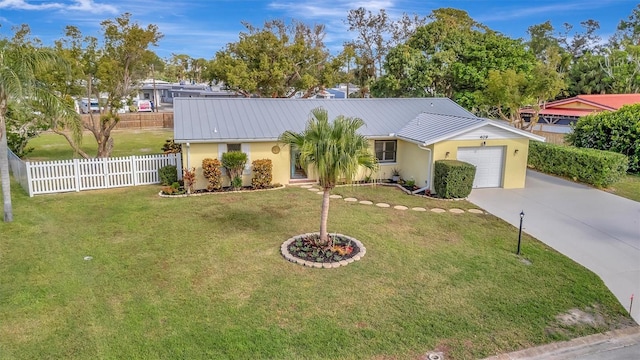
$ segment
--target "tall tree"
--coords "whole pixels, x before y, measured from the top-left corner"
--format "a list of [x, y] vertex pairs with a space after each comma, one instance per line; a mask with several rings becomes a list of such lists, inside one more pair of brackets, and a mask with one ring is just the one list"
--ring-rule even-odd
[[34, 109], [33, 104], [38, 104], [43, 107], [60, 111], [65, 111], [69, 110], [51, 90], [37, 78], [37, 74], [45, 71], [55, 66], [63, 66], [61, 59], [49, 49], [43, 48], [37, 48], [25, 41], [19, 31], [13, 39], [0, 39], [0, 181], [2, 188], [4, 215], [4, 222], [13, 222], [13, 212], [11, 199], [8, 154], [6, 116], [9, 104], [15, 102], [19, 102], [21, 106]]
[[281, 20], [266, 21], [263, 28], [255, 27], [248, 23], [243, 23], [248, 31], [240, 33], [239, 42], [227, 44], [224, 50], [217, 52], [215, 58], [210, 65], [210, 80], [223, 81], [229, 88], [246, 96], [273, 97], [292, 97], [299, 92], [303, 92], [306, 98], [329, 84], [326, 79], [337, 73], [339, 69], [331, 65], [328, 51], [324, 43], [324, 26], [318, 25], [311, 27], [295, 21], [288, 25]]
[[397, 20], [390, 19], [385, 10], [381, 9], [375, 14], [363, 7], [349, 10], [346, 22], [349, 26], [348, 30], [357, 33], [356, 39], [347, 44], [355, 50], [357, 67], [355, 71], [357, 83], [366, 93], [368, 85], [384, 74], [384, 67], [383, 62], [392, 48], [407, 41], [415, 32], [417, 28], [425, 24], [426, 19], [415, 14], [411, 16], [405, 13]]
[[291, 150], [297, 150], [300, 154], [299, 161], [301, 166], [305, 168], [312, 166], [317, 170], [318, 178], [320, 185], [323, 189], [323, 195], [320, 226], [320, 242], [326, 245], [329, 241], [327, 227], [330, 199], [330, 192], [341, 180], [352, 181], [354, 177], [362, 167], [369, 170], [375, 170], [377, 166], [377, 160], [370, 150], [368, 140], [357, 131], [364, 125], [363, 119], [338, 116], [333, 122], [329, 122], [327, 111], [321, 108], [317, 108], [312, 111], [312, 116], [307, 123], [305, 130], [299, 133], [287, 131], [280, 136], [280, 141], [290, 146]]
[[[151, 24], [144, 27], [131, 21], [131, 14], [125, 13], [119, 17], [101, 22], [103, 37], [102, 41], [90, 36], [86, 37], [75, 27], [70, 26], [66, 28], [65, 38], [57, 42], [57, 47], [72, 59], [77, 81], [84, 86], [83, 92], [86, 97], [101, 99], [101, 104], [104, 108], [99, 115], [89, 114], [89, 121], [83, 124], [84, 128], [92, 133], [98, 145], [97, 157], [109, 157], [113, 147], [113, 139], [110, 133], [119, 121], [118, 111], [123, 105], [122, 101], [128, 99], [136, 92], [139, 81], [147, 77], [151, 70], [151, 65], [156, 62], [157, 56], [148, 47], [157, 44], [162, 35], [158, 30], [157, 26]], [[107, 95], [103, 100], [101, 95]]]
[[466, 12], [456, 9], [445, 8], [434, 10], [428, 17], [433, 21], [417, 29], [416, 33], [403, 45], [398, 46], [390, 52], [385, 63], [386, 73], [372, 87], [375, 96], [445, 96], [451, 98], [466, 108], [472, 110], [478, 107], [477, 91], [485, 89], [489, 71], [512, 69], [517, 72], [526, 72], [534, 66], [536, 60], [526, 49], [521, 40], [514, 40], [494, 31], [472, 19]]

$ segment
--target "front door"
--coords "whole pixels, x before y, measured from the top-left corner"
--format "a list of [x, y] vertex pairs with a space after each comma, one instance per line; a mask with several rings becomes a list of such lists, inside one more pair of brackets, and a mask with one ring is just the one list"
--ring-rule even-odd
[[291, 179], [306, 179], [307, 177], [306, 171], [299, 165], [299, 159], [300, 155], [298, 150], [292, 149], [291, 152]]

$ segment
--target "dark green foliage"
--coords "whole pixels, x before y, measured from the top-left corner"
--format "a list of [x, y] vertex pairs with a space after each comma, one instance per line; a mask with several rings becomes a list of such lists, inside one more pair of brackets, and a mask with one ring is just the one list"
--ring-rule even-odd
[[621, 154], [613, 152], [594, 149], [572, 147], [539, 142], [531, 142], [529, 148], [528, 164], [535, 169], [547, 173], [557, 175], [599, 187], [607, 187], [614, 183], [618, 182], [626, 173], [628, 165], [627, 157]]
[[272, 177], [272, 161], [269, 159], [260, 159], [252, 162], [253, 177], [252, 178], [252, 187], [256, 189], [263, 189], [271, 187]]
[[439, 198], [466, 198], [471, 192], [475, 175], [476, 169], [474, 165], [464, 162], [456, 160], [439, 160], [435, 162], [434, 181], [434, 189]]
[[210, 191], [218, 190], [222, 188], [222, 183], [221, 162], [217, 159], [205, 158], [202, 162], [203, 174], [208, 181], [207, 189]]
[[580, 118], [573, 128], [572, 132], [566, 136], [567, 142], [575, 147], [584, 148], [591, 148], [616, 152], [627, 156], [629, 162], [628, 167], [630, 172], [636, 173], [640, 173], [640, 104], [624, 106], [615, 112], [603, 112], [587, 116]]
[[180, 153], [181, 151], [181, 146], [180, 144], [176, 144], [173, 139], [167, 139], [161, 149], [165, 154], [174, 153]]
[[[246, 164], [248, 160], [247, 154], [239, 151], [231, 151], [222, 154], [221, 162], [223, 167], [227, 170], [233, 188], [237, 189], [242, 186], [242, 173]], [[236, 186], [233, 184], [237, 184], [237, 178], [240, 178], [240, 186]]]
[[161, 167], [158, 171], [161, 185], [166, 186], [168, 186], [178, 181], [178, 177], [177, 168], [175, 165], [167, 165], [163, 167]]

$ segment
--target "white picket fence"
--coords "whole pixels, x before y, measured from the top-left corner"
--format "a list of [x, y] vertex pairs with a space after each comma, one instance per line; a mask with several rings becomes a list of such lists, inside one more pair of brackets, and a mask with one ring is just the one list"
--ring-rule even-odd
[[[12, 164], [12, 171], [14, 175], [28, 192], [30, 196], [45, 194], [132, 186], [154, 184], [160, 183], [158, 171], [161, 167], [168, 165], [175, 165], [180, 173], [181, 167], [181, 158], [179, 154], [155, 155], [86, 159], [78, 159], [57, 161], [27, 162]], [[24, 179], [26, 174], [26, 184], [19, 180]], [[17, 162], [14, 157], [13, 162]]]

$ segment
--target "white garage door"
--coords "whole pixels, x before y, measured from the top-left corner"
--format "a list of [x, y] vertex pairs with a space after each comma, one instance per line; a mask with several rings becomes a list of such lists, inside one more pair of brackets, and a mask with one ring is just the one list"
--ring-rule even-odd
[[476, 171], [473, 188], [502, 187], [504, 155], [504, 147], [462, 147], [458, 148], [457, 159], [461, 161], [467, 162], [476, 166]]

